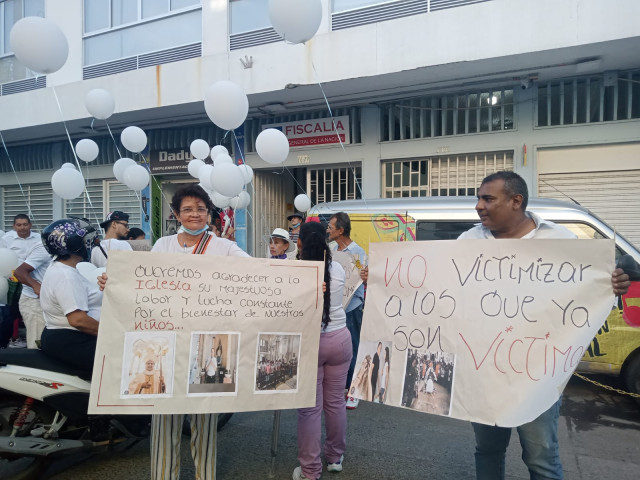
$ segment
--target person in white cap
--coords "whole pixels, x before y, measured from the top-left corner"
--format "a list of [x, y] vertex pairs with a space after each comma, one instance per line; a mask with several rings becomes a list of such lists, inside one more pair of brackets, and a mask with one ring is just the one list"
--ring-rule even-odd
[[294, 243], [290, 241], [289, 234], [287, 231], [281, 228], [276, 228], [274, 230], [269, 238], [269, 251], [271, 258], [282, 259], [287, 259], [288, 255], [287, 254], [295, 251], [295, 247]]

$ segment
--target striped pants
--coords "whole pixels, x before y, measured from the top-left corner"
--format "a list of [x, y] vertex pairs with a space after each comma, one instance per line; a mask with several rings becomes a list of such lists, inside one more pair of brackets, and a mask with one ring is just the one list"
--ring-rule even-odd
[[[184, 414], [175, 414], [173, 415], [152, 415], [151, 444], [151, 480], [178, 480], [180, 475], [180, 449]], [[191, 451], [195, 466], [195, 480], [216, 480], [216, 458], [217, 414], [190, 414], [191, 432]]]

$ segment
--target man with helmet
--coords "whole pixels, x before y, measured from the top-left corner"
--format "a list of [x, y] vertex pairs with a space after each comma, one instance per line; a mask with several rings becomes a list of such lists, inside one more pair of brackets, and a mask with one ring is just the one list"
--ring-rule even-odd
[[102, 299], [102, 293], [97, 286], [82, 276], [75, 267], [78, 263], [89, 260], [91, 246], [97, 232], [85, 219], [68, 218], [55, 221], [42, 231], [42, 241], [46, 249], [52, 257], [52, 263], [44, 275], [40, 290], [40, 299], [45, 321], [45, 326], [41, 340], [41, 348], [47, 355], [80, 368], [92, 370], [94, 359]]

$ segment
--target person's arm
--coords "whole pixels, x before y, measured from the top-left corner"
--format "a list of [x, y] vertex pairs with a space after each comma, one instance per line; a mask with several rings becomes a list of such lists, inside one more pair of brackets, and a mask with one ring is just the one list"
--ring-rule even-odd
[[90, 335], [97, 336], [98, 332], [99, 322], [94, 319], [88, 315], [86, 311], [80, 310], [76, 310], [66, 315], [67, 320], [71, 326], [82, 332]]
[[31, 287], [38, 296], [40, 295], [40, 290], [41, 284], [34, 278], [30, 274], [36, 269], [28, 263], [24, 262], [15, 270], [14, 274], [15, 276], [21, 284]]
[[104, 291], [105, 288], [107, 283], [108, 277], [106, 273], [102, 273], [101, 276], [97, 277], [97, 283], [100, 290], [100, 291]]

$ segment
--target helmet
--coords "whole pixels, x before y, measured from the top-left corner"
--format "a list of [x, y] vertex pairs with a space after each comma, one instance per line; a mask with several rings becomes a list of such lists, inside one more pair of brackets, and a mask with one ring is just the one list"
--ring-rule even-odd
[[91, 246], [97, 235], [96, 231], [91, 225], [87, 219], [81, 218], [67, 218], [58, 220], [45, 227], [41, 235], [43, 244], [50, 255], [54, 256], [63, 256], [72, 254], [80, 256], [85, 261], [89, 261]]

